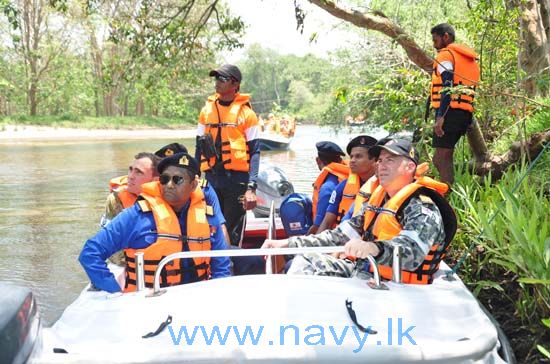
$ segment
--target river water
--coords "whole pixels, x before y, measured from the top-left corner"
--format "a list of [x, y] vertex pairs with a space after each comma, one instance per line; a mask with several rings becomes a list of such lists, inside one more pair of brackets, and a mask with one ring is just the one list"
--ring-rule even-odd
[[[163, 139], [148, 140], [46, 141], [17, 141], [0, 144], [0, 281], [9, 282], [31, 288], [36, 295], [44, 325], [51, 325], [61, 314], [64, 308], [76, 298], [88, 280], [77, 259], [84, 242], [98, 230], [98, 223], [108, 191], [109, 178], [125, 174], [134, 155], [141, 151], [153, 151], [176, 140], [194, 150], [194, 139], [167, 140]], [[312, 183], [319, 172], [314, 160], [316, 141], [329, 140], [340, 145], [344, 151], [349, 140], [359, 134], [359, 130], [335, 130], [313, 126], [298, 126], [296, 133], [289, 150], [277, 152], [262, 152], [261, 161], [272, 163], [285, 171], [297, 192], [311, 193]], [[378, 138], [386, 135], [385, 131], [371, 131], [370, 135]]]

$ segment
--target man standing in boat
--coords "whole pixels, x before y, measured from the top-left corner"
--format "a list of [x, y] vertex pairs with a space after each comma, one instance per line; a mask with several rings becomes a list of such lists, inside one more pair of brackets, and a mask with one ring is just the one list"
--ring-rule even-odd
[[330, 255], [318, 254], [306, 254], [295, 258], [289, 273], [350, 277], [351, 276], [368, 274], [371, 268], [365, 259], [369, 254], [377, 260], [381, 277], [387, 279], [392, 279], [392, 254], [394, 246], [399, 245], [402, 249], [401, 259], [402, 279], [404, 283], [430, 284], [433, 276], [445, 254], [456, 230], [456, 218], [452, 209], [443, 197], [449, 186], [427, 177], [414, 177], [419, 160], [416, 151], [408, 140], [392, 139], [382, 145], [376, 145], [369, 150], [370, 154], [377, 159], [379, 185], [374, 191], [368, 201], [364, 203], [360, 213], [349, 220], [343, 222], [335, 230], [327, 230], [317, 235], [293, 237], [285, 240], [266, 240], [263, 248], [280, 247], [304, 247], [344, 245], [347, 259], [338, 259]]
[[206, 178], [215, 190], [221, 205], [222, 211], [225, 217], [232, 245], [237, 245], [240, 241], [246, 210], [252, 210], [256, 205], [256, 190], [260, 159], [259, 126], [258, 119], [251, 107], [249, 95], [239, 93], [242, 73], [236, 66], [227, 64], [209, 72], [210, 77], [215, 77], [215, 94], [209, 97], [200, 114], [197, 132], [197, 140], [195, 156], [200, 163], [200, 170], [206, 173]]
[[[179, 153], [161, 160], [158, 166], [159, 181], [144, 184], [139, 198], [136, 204], [124, 210], [104, 228], [86, 242], [79, 257], [80, 262], [95, 287], [109, 292], [119, 292], [121, 288], [104, 261], [115, 252], [124, 249], [126, 260], [126, 280], [124, 291], [131, 291], [135, 289], [135, 252], [144, 252], [146, 286], [152, 287], [154, 271], [162, 258], [170, 254], [180, 251], [209, 250], [224, 250], [226, 246], [220, 223], [223, 218], [206, 205], [202, 191], [197, 188], [199, 169], [197, 161], [187, 153]], [[217, 258], [197, 258], [177, 260], [166, 267], [165, 274], [161, 274], [161, 286], [168, 286], [194, 282], [207, 279], [230, 276], [230, 261], [226, 256]]]
[[312, 198], [313, 208], [313, 224], [309, 229], [308, 234], [315, 234], [323, 221], [325, 216], [331, 195], [337, 185], [348, 177], [350, 170], [348, 166], [343, 162], [342, 157], [346, 155], [337, 144], [329, 141], [321, 141], [316, 144], [317, 153], [316, 162], [319, 169], [321, 171], [313, 184], [313, 194]]
[[355, 200], [356, 196], [365, 182], [375, 175], [376, 167], [376, 162], [375, 158], [369, 155], [368, 150], [377, 143], [376, 139], [367, 135], [361, 135], [352, 139], [347, 145], [346, 150], [350, 158], [350, 176], [338, 184], [331, 194], [325, 216], [317, 232], [319, 233], [325, 230], [333, 228], [342, 221], [342, 219], [351, 207]]

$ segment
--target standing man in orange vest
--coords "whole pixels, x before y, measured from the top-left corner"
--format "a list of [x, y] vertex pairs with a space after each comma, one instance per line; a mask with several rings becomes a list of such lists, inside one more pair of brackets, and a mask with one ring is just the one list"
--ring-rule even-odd
[[253, 209], [256, 205], [256, 194], [257, 180], [260, 160], [259, 127], [258, 119], [250, 104], [250, 96], [239, 92], [242, 76], [238, 67], [227, 64], [209, 72], [210, 77], [215, 77], [215, 94], [209, 97], [200, 114], [197, 132], [197, 140], [195, 156], [200, 163], [201, 171], [206, 173], [206, 178], [216, 191], [226, 222], [232, 244], [237, 246], [240, 240], [246, 211]]
[[[147, 287], [152, 287], [154, 274], [159, 262], [170, 254], [182, 251], [213, 250], [224, 250], [226, 246], [220, 223], [224, 218], [207, 206], [201, 189], [197, 188], [199, 168], [198, 162], [187, 153], [179, 153], [163, 159], [158, 165], [159, 181], [144, 184], [138, 201], [130, 207], [125, 209], [93, 237], [86, 241], [79, 257], [80, 262], [95, 287], [108, 292], [117, 292], [122, 290], [114, 276], [109, 270], [105, 261], [112, 254], [121, 250], [125, 250], [126, 272], [125, 291], [135, 290], [135, 252], [143, 252], [145, 265], [145, 282]], [[178, 259], [167, 265], [161, 274], [161, 286], [169, 286], [230, 276], [230, 261], [228, 257], [201, 258]]]
[[449, 187], [445, 184], [426, 177], [414, 177], [419, 162], [417, 154], [410, 141], [399, 139], [389, 139], [385, 144], [372, 147], [368, 152], [378, 160], [378, 177], [380, 185], [375, 189], [368, 201], [364, 203], [359, 214], [341, 224], [335, 229], [325, 231], [317, 235], [297, 236], [282, 240], [266, 240], [262, 248], [329, 246], [344, 245], [347, 258], [339, 259], [330, 255], [310, 253], [295, 257], [288, 273], [349, 277], [357, 275], [367, 278], [370, 267], [363, 259], [370, 255], [377, 260], [381, 277], [387, 279], [392, 279], [392, 249], [398, 243], [402, 248], [401, 256], [402, 278], [404, 283], [425, 284], [431, 283], [440, 262], [444, 257], [456, 230], [456, 216], [443, 196]]
[[[479, 80], [480, 72], [477, 62], [478, 55], [471, 49], [463, 45], [454, 43], [455, 37], [455, 31], [451, 25], [445, 23], [434, 26], [431, 30], [433, 44], [438, 52], [433, 65], [431, 92], [431, 106], [435, 111], [436, 115], [432, 145], [435, 149], [433, 162], [439, 172], [441, 181], [451, 184], [454, 182], [454, 166], [453, 162], [454, 148], [459, 139], [465, 134], [472, 122], [473, 104], [476, 86]], [[451, 91], [443, 88], [455, 88]]]
[[337, 144], [329, 141], [321, 141], [316, 144], [317, 153], [316, 162], [319, 169], [321, 171], [313, 184], [312, 208], [313, 210], [313, 224], [309, 229], [308, 234], [315, 234], [323, 221], [325, 216], [331, 194], [338, 184], [347, 178], [350, 172], [349, 167], [343, 162], [342, 157], [346, 155]]

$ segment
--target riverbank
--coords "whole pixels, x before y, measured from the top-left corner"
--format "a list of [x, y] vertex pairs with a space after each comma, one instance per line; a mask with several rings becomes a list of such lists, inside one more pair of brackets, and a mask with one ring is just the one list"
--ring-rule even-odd
[[178, 139], [193, 138], [196, 134], [196, 127], [186, 124], [178, 128], [155, 128], [142, 126], [122, 129], [102, 129], [72, 128], [30, 125], [3, 125], [0, 129], [0, 143], [7, 143], [21, 141], [49, 140], [54, 141], [72, 140], [76, 139], [93, 140], [117, 140], [140, 139], [168, 139], [173, 138]]

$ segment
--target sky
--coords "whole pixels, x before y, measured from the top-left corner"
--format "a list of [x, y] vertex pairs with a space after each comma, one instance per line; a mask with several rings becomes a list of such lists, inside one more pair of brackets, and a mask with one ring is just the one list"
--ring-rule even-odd
[[[316, 6], [304, 1], [299, 1], [307, 13], [303, 35], [296, 30], [296, 22], [294, 10], [294, 2], [290, 0], [228, 0], [227, 2], [233, 14], [241, 16], [244, 23], [248, 25], [245, 36], [243, 40], [244, 48], [223, 55], [225, 61], [230, 63], [239, 61], [243, 56], [246, 48], [253, 43], [260, 43], [263, 47], [270, 48], [281, 54], [294, 54], [300, 56], [310, 53], [326, 58], [329, 52], [352, 43], [356, 35], [345, 30], [343, 21], [334, 17]], [[318, 38], [314, 44], [309, 42], [310, 36], [317, 31]]]

